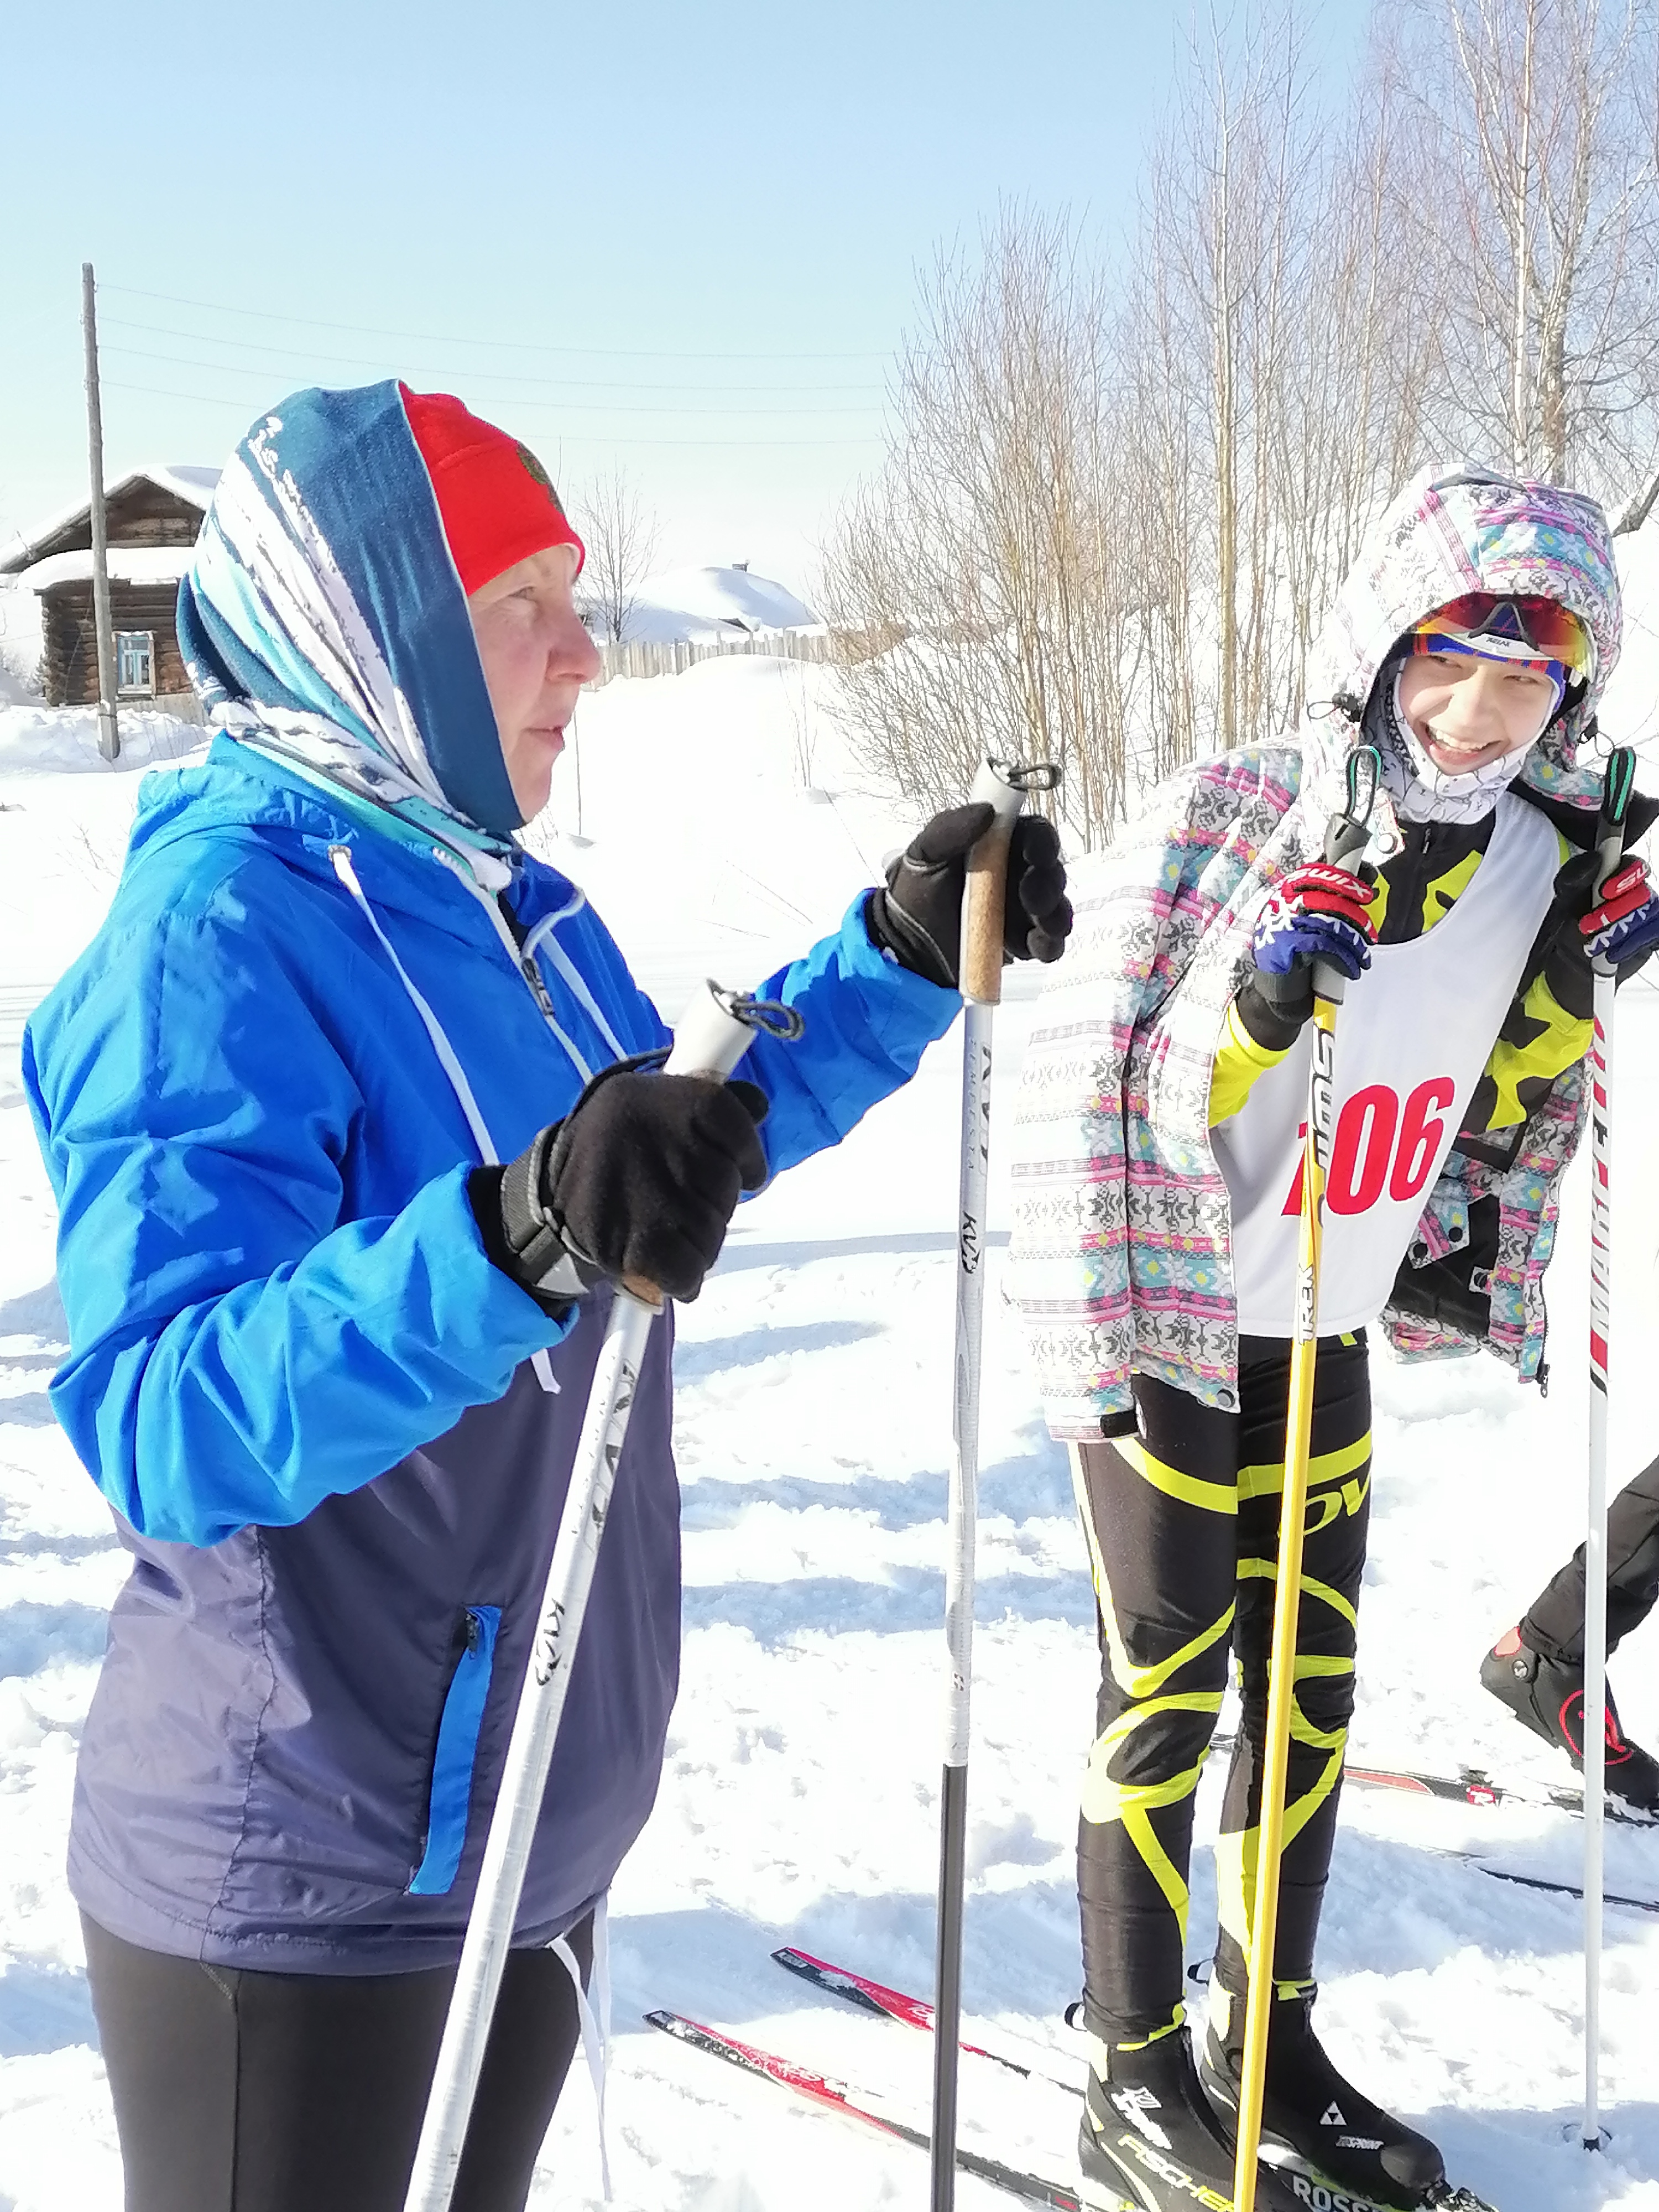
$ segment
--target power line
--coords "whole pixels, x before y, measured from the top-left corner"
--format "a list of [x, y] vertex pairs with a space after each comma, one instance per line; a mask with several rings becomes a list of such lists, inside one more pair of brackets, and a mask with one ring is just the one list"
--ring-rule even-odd
[[532, 342], [477, 338], [455, 334], [416, 333], [274, 312], [247, 309], [107, 283], [98, 290], [191, 307], [210, 313], [423, 343], [472, 344], [496, 349], [596, 358], [635, 358], [656, 360], [784, 361], [807, 360], [886, 360], [890, 355], [880, 349], [843, 351], [756, 351], [713, 352], [669, 349], [608, 348], [546, 346]]
[[[469, 367], [457, 372], [473, 380], [544, 386], [550, 389], [586, 389], [665, 392], [725, 390], [767, 392], [885, 393], [883, 383], [783, 384], [746, 384], [689, 387], [678, 383], [641, 382], [629, 380], [539, 378], [529, 374], [492, 373]], [[385, 357], [353, 357], [322, 348], [300, 349], [222, 337], [206, 333], [179, 330], [118, 317], [106, 317], [100, 327], [177, 338], [237, 351], [264, 354], [304, 361], [325, 360], [360, 368], [383, 368]]]
[[[853, 416], [868, 418], [880, 415], [880, 406], [780, 408], [741, 403], [708, 408], [684, 405], [612, 404], [515, 398], [503, 404], [536, 410], [580, 414], [700, 416], [740, 415], [799, 416]], [[106, 357], [132, 358], [258, 382], [268, 390], [274, 379], [270, 372], [234, 364], [198, 362], [173, 354], [123, 346], [105, 347]]]
[[[574, 432], [560, 441], [562, 444], [675, 447], [689, 449], [720, 447], [754, 450], [793, 450], [810, 447], [851, 448], [879, 446], [883, 441], [874, 435], [836, 437], [825, 439], [796, 438], [665, 439], [606, 436]], [[104, 388], [176, 399], [235, 412], [246, 422], [248, 413], [246, 403], [216, 396], [104, 379]], [[542, 407], [540, 403], [526, 403], [538, 405], [539, 411], [558, 411]]]

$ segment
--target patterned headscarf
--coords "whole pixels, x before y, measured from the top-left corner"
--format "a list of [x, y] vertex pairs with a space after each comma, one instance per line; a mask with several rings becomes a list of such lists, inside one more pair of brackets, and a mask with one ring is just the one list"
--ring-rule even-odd
[[398, 383], [391, 380], [351, 390], [300, 392], [258, 421], [226, 465], [179, 597], [179, 637], [188, 672], [213, 724], [321, 784], [355, 815], [405, 841], [512, 858], [511, 832], [523, 823], [507, 771], [462, 586]]

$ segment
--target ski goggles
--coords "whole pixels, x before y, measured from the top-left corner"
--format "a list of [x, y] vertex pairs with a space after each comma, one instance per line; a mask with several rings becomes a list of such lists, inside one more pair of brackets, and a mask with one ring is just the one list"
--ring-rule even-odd
[[1410, 647], [1413, 653], [1457, 652], [1540, 669], [1553, 675], [1564, 689], [1570, 682], [1588, 680], [1594, 664], [1594, 646], [1586, 628], [1575, 614], [1555, 600], [1537, 597], [1507, 597], [1474, 592], [1451, 601], [1424, 618], [1411, 632]]

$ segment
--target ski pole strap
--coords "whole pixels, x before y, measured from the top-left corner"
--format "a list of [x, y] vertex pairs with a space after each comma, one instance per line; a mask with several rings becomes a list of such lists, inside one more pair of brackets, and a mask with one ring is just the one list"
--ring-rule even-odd
[[1018, 764], [985, 758], [969, 794], [969, 802], [990, 804], [995, 818], [969, 854], [962, 925], [960, 986], [964, 1000], [993, 1006], [1000, 1001], [1004, 957], [1005, 909], [1008, 862], [1013, 829], [1030, 792], [1051, 793], [1061, 780], [1059, 766], [1049, 763]]

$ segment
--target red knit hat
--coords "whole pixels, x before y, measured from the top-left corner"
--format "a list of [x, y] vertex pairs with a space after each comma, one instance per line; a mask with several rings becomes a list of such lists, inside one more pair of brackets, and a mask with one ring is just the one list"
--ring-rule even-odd
[[399, 384], [407, 418], [433, 486], [447, 542], [465, 592], [469, 594], [528, 556], [558, 544], [571, 544], [578, 553], [578, 572], [585, 558], [585, 549], [565, 514], [548, 474], [529, 449], [508, 434], [473, 415], [459, 398], [443, 393], [419, 394]]

